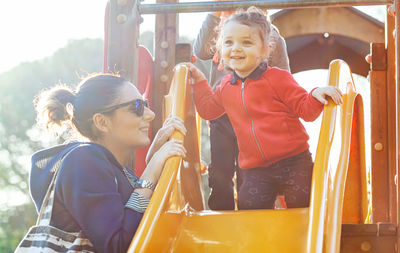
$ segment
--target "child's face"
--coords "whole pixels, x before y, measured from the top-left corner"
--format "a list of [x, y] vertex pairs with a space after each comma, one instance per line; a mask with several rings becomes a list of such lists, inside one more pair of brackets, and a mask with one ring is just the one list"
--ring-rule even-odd
[[246, 77], [264, 60], [267, 50], [259, 34], [259, 30], [239, 23], [234, 21], [232, 21], [224, 25], [222, 41], [222, 52], [223, 62], [237, 73], [241, 77]]

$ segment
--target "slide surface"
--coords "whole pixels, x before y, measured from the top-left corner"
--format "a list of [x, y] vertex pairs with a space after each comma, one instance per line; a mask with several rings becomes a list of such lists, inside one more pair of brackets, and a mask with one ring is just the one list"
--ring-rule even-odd
[[[293, 209], [271, 210], [228, 211], [220, 212], [205, 210], [200, 172], [200, 159], [197, 117], [191, 98], [187, 67], [180, 65], [176, 66], [170, 91], [165, 100], [165, 115], [171, 113], [184, 119], [188, 132], [184, 140], [189, 155], [184, 159], [174, 157], [168, 160], [153, 196], [128, 252], [304, 252], [340, 252], [340, 234], [342, 222], [362, 222], [367, 214], [367, 201], [365, 187], [365, 171], [363, 119], [362, 99], [355, 89], [350, 69], [344, 61], [336, 60], [330, 64], [329, 84], [342, 89], [344, 103], [340, 106], [335, 106], [331, 101], [324, 109], [314, 167], [310, 207]], [[356, 190], [346, 187], [346, 177], [351, 172], [352, 176], [347, 178], [356, 178], [352, 184]], [[182, 135], [176, 132], [174, 138], [184, 139]], [[343, 204], [347, 206], [351, 208], [343, 208]]]

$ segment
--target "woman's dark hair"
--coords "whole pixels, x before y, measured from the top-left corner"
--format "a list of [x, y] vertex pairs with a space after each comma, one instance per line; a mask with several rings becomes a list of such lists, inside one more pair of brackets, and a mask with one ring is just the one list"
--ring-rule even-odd
[[121, 88], [126, 84], [127, 80], [114, 74], [93, 74], [82, 80], [74, 91], [65, 85], [58, 85], [50, 89], [41, 91], [38, 96], [34, 99], [34, 103], [37, 114], [37, 122], [45, 126], [46, 130], [54, 130], [54, 126], [61, 126], [65, 123], [70, 122], [75, 129], [83, 136], [93, 140], [98, 137], [93, 129], [92, 116], [115, 103], [120, 95]]

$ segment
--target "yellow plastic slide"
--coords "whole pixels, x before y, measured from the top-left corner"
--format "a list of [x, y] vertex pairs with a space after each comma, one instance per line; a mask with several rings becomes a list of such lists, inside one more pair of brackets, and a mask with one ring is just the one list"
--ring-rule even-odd
[[[185, 145], [188, 150], [188, 157], [184, 159], [177, 157], [170, 158], [167, 162], [159, 182], [130, 247], [128, 252], [174, 252], [191, 253], [200, 252], [204, 253], [253, 252], [340, 252], [341, 222], [362, 223], [367, 215], [367, 207], [364, 147], [363, 112], [362, 98], [356, 92], [351, 73], [347, 64], [339, 60], [335, 60], [330, 64], [329, 84], [340, 88], [344, 95], [342, 106], [336, 106], [331, 102], [324, 108], [321, 128], [314, 166], [310, 207], [304, 208], [277, 210], [226, 211], [220, 212], [205, 210], [200, 172], [200, 159], [198, 131], [198, 120], [192, 101], [187, 68], [183, 65], [176, 65], [169, 95], [165, 99], [165, 115], [171, 113], [184, 119], [188, 132], [185, 138]], [[176, 132], [173, 138], [183, 139], [182, 135]], [[348, 187], [350, 178], [352, 187]]]

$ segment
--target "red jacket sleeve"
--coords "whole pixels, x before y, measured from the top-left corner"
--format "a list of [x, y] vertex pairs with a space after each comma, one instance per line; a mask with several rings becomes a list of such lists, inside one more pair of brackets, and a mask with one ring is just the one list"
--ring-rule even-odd
[[321, 103], [312, 96], [312, 93], [309, 93], [296, 82], [292, 75], [288, 72], [284, 70], [276, 70], [279, 71], [278, 75], [273, 75], [274, 80], [270, 80], [272, 85], [274, 85], [274, 89], [277, 93], [280, 99], [299, 117], [306, 121], [313, 121], [319, 116], [323, 109], [323, 104]]
[[222, 86], [223, 85], [219, 85], [214, 93], [211, 88], [208, 86], [207, 79], [199, 82], [192, 85], [193, 89], [193, 95], [196, 108], [199, 114], [203, 119], [210, 120], [215, 119], [221, 116], [226, 112], [222, 104], [221, 96]]

